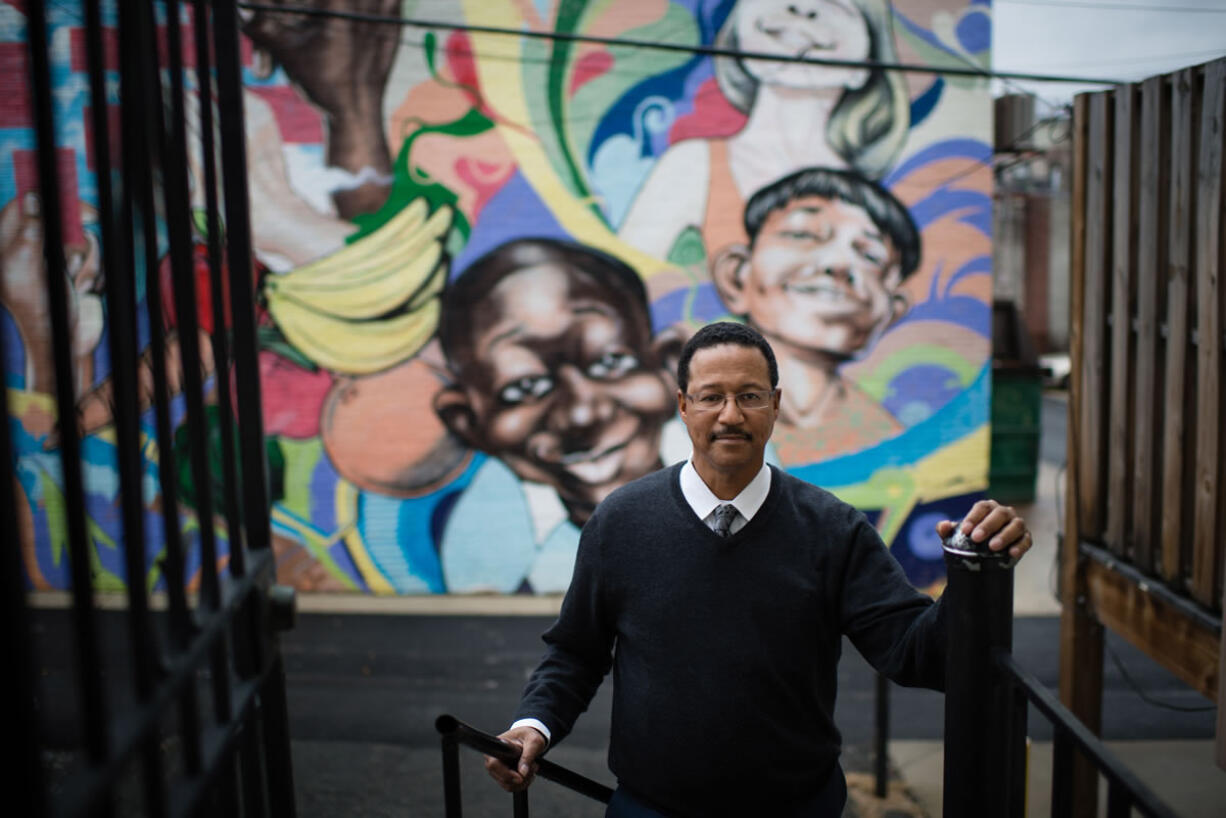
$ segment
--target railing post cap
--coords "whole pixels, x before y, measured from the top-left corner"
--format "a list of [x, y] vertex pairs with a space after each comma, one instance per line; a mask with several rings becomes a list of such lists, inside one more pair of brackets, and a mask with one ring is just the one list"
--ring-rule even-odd
[[1012, 568], [1015, 562], [1006, 549], [994, 551], [989, 548], [987, 540], [976, 542], [963, 532], [959, 525], [951, 535], [942, 539], [942, 547], [947, 560], [963, 563], [972, 570], [979, 570], [980, 564], [990, 564], [1004, 569]]

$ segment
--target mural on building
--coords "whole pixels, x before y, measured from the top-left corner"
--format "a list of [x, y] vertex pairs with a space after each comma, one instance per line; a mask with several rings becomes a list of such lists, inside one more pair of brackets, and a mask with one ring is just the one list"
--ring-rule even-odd
[[[874, 68], [873, 62], [987, 67], [991, 8], [978, 0], [363, 0], [313, 0], [327, 10], [433, 22], [426, 26], [260, 10], [246, 16], [245, 107], [266, 431], [274, 497], [272, 516], [281, 579], [303, 588], [381, 593], [556, 592], [567, 587], [580, 528], [598, 502], [622, 484], [689, 454], [676, 412], [675, 360], [688, 334], [712, 319], [746, 320], [770, 338], [779, 358], [783, 398], [771, 461], [863, 508], [918, 585], [937, 583], [943, 572], [934, 521], [961, 513], [986, 485], [990, 354], [990, 98], [985, 80]], [[19, 449], [14, 481], [29, 513], [22, 553], [33, 588], [67, 585], [58, 455], [52, 425], [39, 208], [28, 103], [10, 94], [0, 106], [0, 256], [11, 426]], [[115, 468], [99, 272], [90, 205], [96, 201], [77, 19], [57, 3], [51, 14], [61, 151], [73, 228], [67, 235], [90, 520], [99, 585], [121, 587]], [[157, 587], [160, 514], [156, 440], [151, 419], [145, 430], [150, 584]], [[0, 58], [24, 72], [21, 4], [0, 1]], [[190, 478], [181, 486], [185, 531], [195, 531]], [[176, 352], [173, 309], [161, 328]], [[812, 65], [794, 58], [845, 61], [849, 65]]]

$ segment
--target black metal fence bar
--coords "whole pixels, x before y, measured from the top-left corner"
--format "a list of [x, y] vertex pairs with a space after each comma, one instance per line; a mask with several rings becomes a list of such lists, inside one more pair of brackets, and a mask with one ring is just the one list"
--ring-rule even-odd
[[[1029, 701], [1051, 722], [1056, 731], [1053, 759], [1053, 782], [1066, 781], [1052, 790], [1067, 791], [1071, 797], [1071, 782], [1066, 780], [1070, 768], [1073, 745], [1089, 758], [1107, 779], [1109, 792], [1115, 789], [1117, 802], [1129, 803], [1149, 818], [1175, 818], [1176, 813], [1112, 754], [1108, 748], [1064, 706], [1054, 694], [1047, 690], [1037, 678], [1020, 666], [1010, 654], [1002, 652], [995, 655], [995, 660], [1011, 682], [1024, 692]], [[1058, 811], [1054, 793], [1052, 815], [1067, 814], [1067, 801], [1062, 800]]]
[[228, 114], [219, 120], [220, 146], [224, 172], [223, 189], [229, 293], [233, 325], [234, 363], [238, 411], [242, 421], [239, 425], [239, 443], [243, 490], [242, 511], [248, 546], [252, 551], [270, 547], [270, 519], [266, 468], [264, 462], [260, 380], [256, 356], [257, 338], [252, 280], [252, 242], [250, 230], [238, 17], [236, 3], [228, 1], [213, 3], [213, 28], [217, 67], [217, 95], [219, 108]]
[[[139, 415], [137, 395], [138, 361], [135, 289], [130, 265], [123, 261], [131, 258], [131, 231], [121, 231], [116, 218], [111, 159], [111, 138], [106, 87], [105, 58], [99, 0], [85, 2], [86, 42], [95, 154], [94, 163], [98, 196], [99, 239], [105, 288], [104, 294], [110, 328], [108, 332], [120, 497], [125, 569], [133, 679], [138, 702], [147, 703], [154, 693], [157, 669], [164, 660], [154, 629], [146, 591], [145, 543]], [[154, 733], [142, 739], [141, 749], [146, 810], [153, 816], [165, 815], [167, 802], [160, 742]]]
[[[51, 325], [46, 349], [25, 350], [41, 364], [27, 390], [54, 393], [58, 427], [47, 440], [60, 451], [72, 597], [73, 694], [80, 698], [84, 756], [78, 764], [60, 765], [52, 786], [43, 762], [38, 674], [22, 552], [14, 546], [5, 562], [5, 637], [0, 647], [18, 662], [15, 710], [8, 736], [20, 759], [2, 774], [23, 815], [106, 816], [110, 814], [292, 816], [295, 812], [282, 661], [275, 633], [292, 622], [293, 593], [270, 593], [276, 567], [270, 544], [246, 188], [237, 16], [233, 0], [78, 0], [84, 23], [92, 169], [96, 171], [98, 243], [110, 369], [96, 386], [74, 371], [65, 222], [61, 209], [46, 3], [25, 8], [41, 204], [43, 254]], [[103, 672], [100, 617], [94, 606], [93, 547], [87, 528], [81, 435], [114, 425], [121, 549], [127, 604], [123, 617], [132, 659], [109, 675]], [[151, 407], [156, 439], [163, 541], [160, 566], [169, 596], [169, 641], [166, 645], [148, 599], [146, 500], [141, 414]], [[195, 266], [188, 167], [200, 168], [209, 254], [207, 282]], [[199, 533], [190, 538], [193, 557], [199, 556], [200, 601], [193, 612], [186, 597], [188, 542], [179, 512], [184, 498], [194, 509]], [[191, 139], [183, 48], [194, 37], [200, 131]], [[19, 495], [11, 490], [0, 502], [0, 527], [14, 533], [23, 523]], [[211, 683], [213, 720], [201, 719], [196, 687]], [[210, 432], [221, 432], [221, 475], [211, 473]], [[206, 405], [205, 381], [212, 374], [221, 403], [215, 419]], [[109, 116], [116, 91], [107, 82], [117, 60], [120, 127]], [[229, 570], [219, 561], [217, 531], [224, 524], [229, 545]], [[7, 428], [0, 435], [0, 462], [14, 460], [13, 443]], [[118, 53], [112, 54], [103, 20], [113, 14]], [[171, 401], [182, 402], [186, 422], [172, 427]], [[229, 379], [232, 362], [238, 375], [236, 418]], [[199, 294], [211, 296], [211, 315], [200, 314]], [[113, 688], [110, 679], [131, 686], [135, 701]], [[178, 712], [177, 743], [165, 733]], [[231, 255], [227, 271], [218, 263], [224, 248]], [[0, 412], [7, 414], [7, 393], [0, 393]], [[139, 351], [147, 323], [149, 347]], [[167, 251], [169, 279], [159, 262]], [[185, 466], [190, 488], [177, 478]], [[232, 324], [239, 343], [229, 344]]]
[[[444, 761], [444, 791], [448, 816], [459, 816], [459, 781], [458, 760], [450, 761], [455, 748], [461, 744], [489, 756], [495, 757], [510, 765], [517, 763], [519, 758], [519, 750], [495, 736], [476, 729], [450, 715], [443, 714], [436, 719], [435, 725], [442, 738]], [[602, 803], [608, 804], [613, 795], [613, 789], [546, 759], [539, 759], [537, 775]], [[526, 797], [523, 804], [526, 810]]]
[[[114, 753], [105, 763], [97, 766], [65, 790], [58, 814], [70, 815], [87, 814], [89, 804], [94, 803], [112, 785], [146, 737], [159, 735], [161, 716], [194, 690], [195, 673], [206, 664], [215, 641], [224, 639], [242, 607], [252, 595], [261, 595], [276, 569], [273, 555], [269, 552], [253, 560], [251, 572], [245, 577], [229, 584], [223, 597], [223, 605], [219, 613], [203, 622], [198, 632], [185, 651], [170, 656], [159, 680], [156, 693], [146, 705], [123, 716], [115, 725]], [[271, 665], [256, 672], [262, 678], [270, 678], [277, 669]]]
[[[155, 111], [164, 125], [159, 129], [162, 151], [161, 171], [164, 211], [173, 281], [173, 292], [186, 413], [188, 449], [196, 512], [199, 520], [200, 575], [200, 605], [208, 610], [217, 609], [220, 595], [211, 484], [208, 462], [207, 437], [202, 378], [197, 297], [190, 222], [191, 206], [187, 178], [188, 167], [181, 45], [180, 6], [177, 0], [163, 0], [166, 17], [166, 74], [169, 79], [169, 110], [164, 110], [163, 93], [154, 94]], [[144, 5], [147, 24], [152, 29], [155, 0], [148, 0]], [[148, 49], [155, 65], [154, 79], [160, 78], [156, 49]]]
[[1000, 672], [991, 661], [992, 650], [1011, 648], [1013, 577], [1010, 563], [997, 554], [975, 553], [973, 543], [969, 552], [946, 548], [947, 585], [943, 599], [949, 635], [946, 659], [945, 756], [943, 805], [946, 818], [980, 818], [987, 815], [1007, 816], [1021, 783], [1013, 777], [1020, 757], [1024, 756], [1024, 734], [1015, 733], [1009, 688], [1000, 682]]
[[230, 574], [241, 577], [245, 572], [245, 540], [241, 522], [232, 397], [229, 373], [231, 369], [228, 315], [230, 311], [222, 269], [222, 224], [219, 201], [214, 111], [212, 56], [213, 45], [211, 4], [204, 0], [192, 0], [196, 62], [196, 83], [199, 109], [201, 166], [206, 218], [206, 237], [213, 318], [212, 348], [222, 450], [222, 476], [224, 513], [230, 550]]
[[[30, 793], [23, 806], [31, 818], [43, 818], [48, 812], [39, 742], [36, 700], [37, 674], [31, 636], [32, 621], [27, 603], [20, 550], [15, 543], [20, 524], [14, 502], [0, 502], [0, 530], [11, 532], [12, 540], [1, 550], [0, 569], [2, 576], [0, 611], [7, 626], [0, 629], [0, 649], [14, 663], [11, 667], [13, 705], [6, 724], [9, 748], [16, 755], [0, 769], [0, 784], [6, 793]], [[8, 422], [0, 431], [0, 463], [13, 463], [13, 449]], [[0, 389], [0, 417], [8, 419], [8, 389]], [[3, 334], [0, 332], [0, 360], [7, 360]], [[3, 486], [9, 498], [15, 497], [10, 480]]]
[[[43, 254], [52, 329], [52, 359], [55, 370], [55, 392], [72, 586], [77, 683], [85, 725], [86, 749], [90, 762], [99, 763], [109, 757], [109, 711], [102, 687], [95, 682], [103, 675], [94, 613], [89, 542], [86, 529], [80, 443], [75, 431], [76, 407], [67, 286], [67, 273], [63, 245], [62, 214], [45, 7], [40, 3], [30, 3], [27, 8], [27, 38], [30, 57], [30, 79], [37, 139], [37, 158], [43, 229]], [[109, 807], [103, 807], [102, 814], [110, 814]]]
[[[170, 412], [171, 390], [167, 373], [172, 360], [182, 362], [182, 354], [174, 355], [165, 334], [166, 320], [159, 264], [157, 170], [165, 166], [161, 93], [156, 50], [148, 47], [156, 41], [151, 11], [145, 2], [128, 2], [119, 5], [122, 71], [121, 85], [124, 129], [126, 183], [136, 187], [133, 199], [134, 230], [139, 238], [146, 289], [146, 309], [150, 333], [149, 364], [158, 454], [164, 545], [163, 569], [166, 578], [175, 646], [181, 651], [188, 651], [195, 629], [185, 596], [186, 564], [179, 512], [179, 485]], [[184, 763], [187, 773], [195, 776], [201, 769], [200, 718], [195, 686], [185, 689], [177, 699]]]

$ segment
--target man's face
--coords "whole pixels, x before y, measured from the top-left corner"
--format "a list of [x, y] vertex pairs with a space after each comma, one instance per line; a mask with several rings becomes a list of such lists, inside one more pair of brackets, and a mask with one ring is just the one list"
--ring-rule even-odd
[[469, 437], [481, 449], [502, 459], [522, 479], [553, 485], [565, 501], [592, 507], [616, 488], [659, 467], [660, 426], [672, 416], [671, 383], [651, 346], [649, 321], [641, 306], [584, 272], [552, 263], [521, 269], [501, 280], [480, 303], [473, 305], [475, 330], [468, 355], [459, 362], [473, 424]]
[[897, 248], [860, 207], [837, 200], [814, 196], [797, 199], [766, 218], [752, 247], [743, 277], [741, 312], [765, 335], [796, 347], [824, 352], [839, 357], [851, 357], [892, 321], [906, 304], [894, 292], [902, 280]]
[[690, 398], [712, 393], [732, 396], [747, 392], [769, 392], [771, 388], [768, 364], [760, 349], [736, 344], [723, 344], [700, 349], [694, 353], [689, 366], [689, 383], [685, 393], [678, 392], [679, 407], [691, 439], [695, 468], [709, 485], [713, 474], [742, 478], [746, 483], [760, 469], [779, 409], [779, 392], [775, 391], [768, 406], [760, 409], [742, 409], [734, 398], [728, 398], [718, 410], [701, 411], [697, 401]]

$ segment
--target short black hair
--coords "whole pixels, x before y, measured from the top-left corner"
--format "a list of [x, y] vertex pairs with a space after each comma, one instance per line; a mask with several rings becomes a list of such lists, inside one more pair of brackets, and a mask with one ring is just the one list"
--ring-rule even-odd
[[921, 245], [919, 232], [908, 210], [888, 189], [852, 171], [815, 167], [796, 172], [769, 184], [753, 194], [746, 206], [743, 217], [744, 226], [752, 244], [769, 215], [798, 199], [811, 196], [837, 200], [862, 208], [877, 227], [890, 238], [900, 256], [901, 273], [904, 279], [916, 270], [919, 264]]
[[691, 359], [697, 351], [705, 348], [728, 344], [759, 349], [765, 358], [768, 366], [770, 385], [773, 390], [778, 384], [778, 367], [773, 351], [765, 337], [755, 329], [745, 324], [727, 321], [722, 321], [705, 325], [687, 341], [683, 348], [678, 362], [677, 379], [679, 389], [684, 393], [688, 388], [689, 371]]
[[548, 238], [521, 238], [504, 243], [480, 257], [447, 285], [441, 296], [438, 335], [445, 357], [454, 368], [456, 352], [470, 342], [475, 320], [474, 305], [484, 298], [504, 278], [522, 269], [545, 264], [553, 264], [583, 272], [625, 301], [619, 307], [637, 310], [642, 321], [645, 341], [649, 342], [652, 336], [651, 315], [647, 294], [642, 279], [635, 270], [621, 260], [593, 248], [570, 241]]

